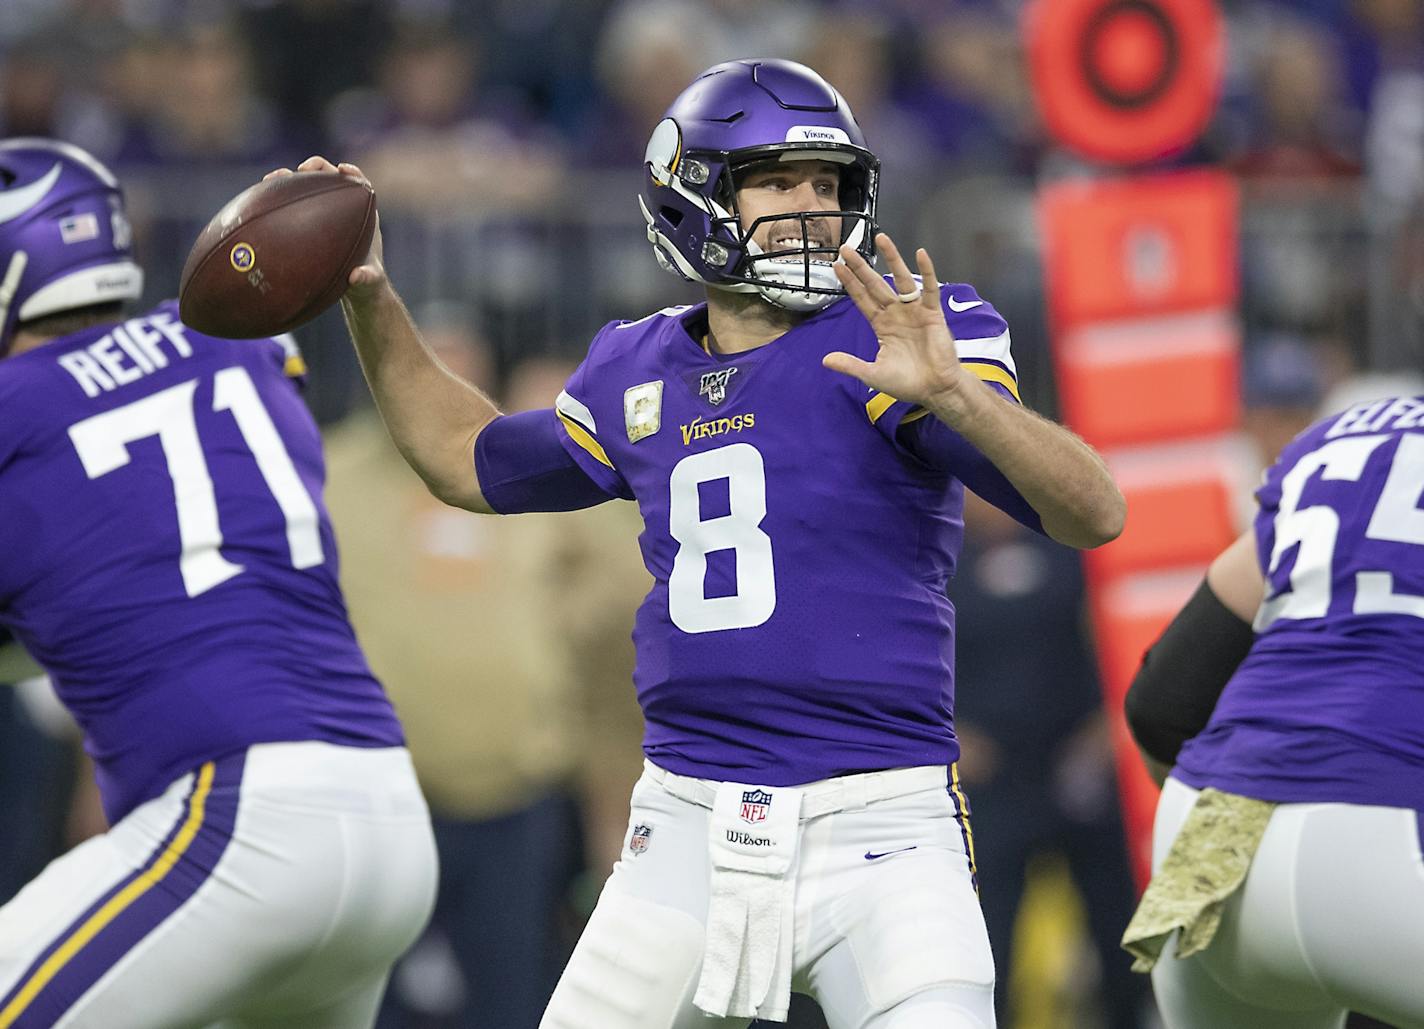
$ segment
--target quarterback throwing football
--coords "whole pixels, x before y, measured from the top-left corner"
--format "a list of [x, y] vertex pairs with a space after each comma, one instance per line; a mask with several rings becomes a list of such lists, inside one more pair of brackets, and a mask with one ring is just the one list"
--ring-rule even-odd
[[[707, 286], [707, 302], [606, 325], [551, 410], [506, 416], [430, 356], [386, 277], [378, 245], [352, 275], [344, 309], [370, 385], [396, 442], [438, 497], [475, 512], [575, 509], [617, 498], [636, 500], [646, 524], [641, 548], [655, 583], [636, 619], [637, 691], [646, 719], [646, 772], [634, 790], [627, 844], [542, 1021], [548, 1029], [743, 1027], [754, 1017], [783, 1021], [792, 989], [814, 995], [834, 1027], [992, 1026], [992, 960], [976, 896], [968, 810], [953, 769], [959, 751], [952, 727], [953, 610], [944, 593], [960, 542], [966, 485], [1057, 540], [1083, 548], [1109, 541], [1121, 530], [1125, 504], [1098, 457], [1075, 436], [1021, 407], [1005, 322], [969, 285], [939, 285], [928, 254], [916, 254], [918, 277], [875, 223], [879, 164], [842, 97], [814, 71], [788, 61], [722, 63], [696, 78], [650, 134], [641, 204], [656, 257], [667, 270]], [[889, 262], [888, 280], [871, 268], [877, 248]]]

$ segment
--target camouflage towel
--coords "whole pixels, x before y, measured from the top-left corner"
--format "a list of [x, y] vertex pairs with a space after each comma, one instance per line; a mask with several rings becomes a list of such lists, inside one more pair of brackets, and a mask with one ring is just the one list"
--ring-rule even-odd
[[1224, 902], [1242, 885], [1276, 804], [1207, 788], [1202, 790], [1160, 868], [1154, 875], [1120, 943], [1134, 958], [1133, 971], [1150, 972], [1172, 932], [1181, 929], [1176, 956], [1185, 958], [1208, 947], [1218, 928]]

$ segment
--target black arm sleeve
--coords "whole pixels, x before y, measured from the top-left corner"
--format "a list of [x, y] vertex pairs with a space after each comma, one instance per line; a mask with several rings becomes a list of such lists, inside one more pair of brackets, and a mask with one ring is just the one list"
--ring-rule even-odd
[[1251, 626], [1224, 606], [1205, 581], [1146, 653], [1125, 699], [1126, 718], [1136, 742], [1148, 755], [1167, 765], [1173, 764], [1182, 745], [1205, 727], [1222, 691], [1256, 638]]

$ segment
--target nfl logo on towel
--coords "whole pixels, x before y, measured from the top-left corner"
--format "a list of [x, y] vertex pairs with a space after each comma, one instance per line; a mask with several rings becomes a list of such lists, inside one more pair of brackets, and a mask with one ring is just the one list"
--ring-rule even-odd
[[644, 823], [634, 826], [629, 842], [629, 849], [635, 855], [640, 854], [648, 849], [652, 828]]
[[763, 790], [756, 789], [743, 792], [740, 814], [741, 819], [750, 824], [758, 823], [766, 820], [769, 807], [772, 801], [772, 794]]

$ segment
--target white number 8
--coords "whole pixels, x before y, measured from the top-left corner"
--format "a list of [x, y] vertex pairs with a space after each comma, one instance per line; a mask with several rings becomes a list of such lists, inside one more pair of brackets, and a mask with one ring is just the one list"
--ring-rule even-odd
[[[670, 478], [669, 533], [680, 544], [668, 582], [669, 614], [674, 625], [689, 634], [759, 626], [769, 619], [776, 606], [775, 580], [771, 538], [759, 527], [766, 515], [766, 485], [763, 457], [751, 444], [739, 443], [687, 456], [674, 467]], [[705, 592], [708, 553], [732, 549], [736, 562], [736, 592], [728, 596], [707, 598]], [[728, 514], [703, 519], [699, 486], [720, 479], [728, 481]]]

